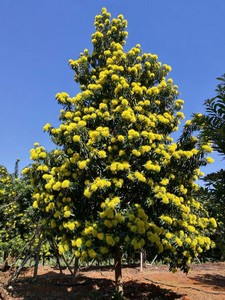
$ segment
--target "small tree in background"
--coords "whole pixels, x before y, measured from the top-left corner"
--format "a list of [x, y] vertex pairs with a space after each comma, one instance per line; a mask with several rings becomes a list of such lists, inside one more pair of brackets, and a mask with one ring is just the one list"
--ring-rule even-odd
[[182, 135], [182, 139], [185, 139], [186, 137], [190, 137], [191, 134], [196, 131], [198, 132], [198, 139], [199, 139], [211, 145], [215, 151], [217, 151], [220, 155], [225, 156], [225, 74], [220, 77], [216, 79], [221, 82], [217, 85], [216, 91], [216, 96], [205, 101], [204, 104], [206, 110], [205, 114], [197, 113], [193, 114], [192, 120], [189, 120], [184, 128]]
[[32, 206], [33, 201], [32, 198], [32, 192], [33, 190], [31, 186], [30, 181], [23, 177], [19, 178], [18, 175], [18, 160], [17, 160], [14, 174], [9, 174], [7, 170], [4, 166], [0, 166], [0, 214], [1, 218], [0, 227], [0, 250], [3, 255], [3, 259], [6, 265], [8, 264], [8, 256], [15, 261], [19, 256], [20, 258], [24, 255], [23, 251], [24, 251], [25, 244], [29, 242], [31, 238], [33, 229], [35, 228], [35, 219], [34, 212]]
[[[218, 78], [219, 82], [216, 89], [216, 96], [205, 101], [204, 104], [206, 110], [205, 114], [194, 114], [191, 122], [184, 128], [183, 137], [184, 139], [191, 135], [194, 131], [198, 131], [198, 139], [205, 143], [210, 143], [216, 152], [217, 151], [224, 159], [225, 155], [225, 74]], [[205, 185], [197, 194], [197, 195], [211, 214], [211, 216], [215, 217], [218, 223], [218, 227], [212, 239], [216, 242], [216, 254], [211, 254], [217, 259], [224, 259], [225, 255], [224, 233], [225, 223], [224, 217], [225, 195], [225, 170], [223, 167], [221, 170], [209, 174], [203, 178]]]
[[217, 85], [216, 92], [216, 96], [210, 99], [207, 99], [204, 104], [206, 108], [206, 113], [199, 119], [195, 121], [201, 125], [202, 130], [201, 133], [207, 140], [211, 141], [214, 149], [220, 154], [225, 157], [225, 73], [220, 77], [216, 79], [221, 82]]
[[7, 202], [9, 202], [10, 197], [13, 197], [12, 192], [11, 185], [12, 187], [12, 179], [6, 168], [4, 166], [0, 166], [0, 210], [1, 218], [0, 229], [1, 237], [0, 248], [2, 253], [1, 253], [4, 262], [7, 259], [8, 255], [8, 246], [7, 242], [8, 240], [7, 223], [7, 219], [5, 216], [5, 211], [7, 206]]
[[178, 125], [183, 117], [182, 109], [183, 101], [178, 99], [178, 91], [171, 78], [165, 78], [171, 69], [168, 65], [159, 63], [157, 55], [142, 53], [140, 44], [127, 51], [123, 48], [127, 35], [127, 22], [121, 14], [115, 19], [110, 20], [110, 14], [104, 9], [95, 19], [96, 32], [92, 35], [93, 50], [91, 54], [86, 48], [77, 60], [68, 61], [75, 74], [75, 81], [80, 84], [80, 92], [71, 98], [67, 93], [63, 92], [56, 95], [59, 104], [63, 106], [60, 116], [61, 124], [57, 129], [46, 123], [44, 130], [48, 131], [58, 149], [48, 154], [42, 146], [36, 145], [31, 151], [31, 158], [34, 162], [30, 169], [24, 170], [31, 174], [35, 190], [33, 206], [42, 213], [45, 219], [43, 223], [47, 231], [53, 231], [60, 240], [59, 251], [64, 252], [71, 250], [82, 260], [115, 256], [115, 277], [118, 291], [122, 290], [121, 255], [126, 252], [135, 252], [145, 248], [150, 253], [158, 254], [163, 261], [170, 264], [170, 269], [180, 268], [186, 272], [193, 258], [210, 248], [211, 242], [209, 237], [210, 231], [217, 224], [193, 197], [193, 193], [198, 188], [195, 182], [199, 174], [199, 167], [206, 162], [205, 155], [211, 148], [190, 137], [174, 144], [170, 134], [178, 129]]
[[216, 219], [218, 226], [215, 233], [211, 238], [215, 242], [216, 246], [209, 255], [211, 259], [217, 260], [224, 261], [225, 257], [225, 244], [224, 240], [225, 228], [225, 218], [224, 214], [225, 204], [225, 170], [222, 169], [218, 171], [207, 175], [203, 178], [204, 186], [199, 190], [198, 194], [197, 194], [201, 201], [212, 216]]

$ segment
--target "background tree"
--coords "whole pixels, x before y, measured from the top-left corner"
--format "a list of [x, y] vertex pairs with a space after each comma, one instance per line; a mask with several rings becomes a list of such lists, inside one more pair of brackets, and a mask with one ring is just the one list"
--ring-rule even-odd
[[19, 160], [16, 160], [15, 169], [14, 173], [10, 174], [4, 166], [0, 166], [0, 215], [1, 219], [0, 226], [0, 248], [1, 258], [3, 261], [2, 270], [6, 270], [10, 267], [15, 267], [19, 261], [23, 263], [15, 270], [16, 277], [30, 258], [32, 260], [36, 257], [40, 256], [44, 259], [54, 255], [53, 247], [50, 244], [48, 238], [44, 238], [40, 229], [42, 224], [41, 215], [34, 211], [32, 198], [33, 190], [29, 176], [26, 175], [26, 167], [21, 177], [19, 176], [18, 167]]
[[24, 249], [24, 244], [28, 243], [32, 234], [32, 230], [35, 226], [35, 217], [33, 213], [32, 202], [33, 204], [32, 195], [32, 188], [29, 180], [23, 177], [19, 178], [18, 175], [18, 160], [15, 166], [15, 172], [12, 174], [8, 173], [7, 169], [3, 166], [0, 167], [0, 212], [1, 216], [0, 233], [0, 250], [3, 254], [3, 260], [6, 260], [8, 256], [14, 259], [18, 258], [22, 253]]
[[[187, 126], [185, 128], [183, 136], [184, 137], [190, 136], [194, 130], [199, 132], [198, 138], [208, 143], [212, 143], [212, 146], [224, 159], [225, 155], [225, 74], [218, 78], [219, 82], [216, 89], [216, 96], [210, 99], [208, 99], [204, 102], [206, 113], [204, 114], [194, 114], [192, 122]], [[224, 218], [225, 198], [225, 171], [223, 167], [221, 170], [207, 175], [203, 179], [205, 186], [200, 189], [198, 196], [206, 207], [217, 220], [218, 222], [218, 227], [214, 236], [213, 239], [216, 243], [216, 248], [211, 254], [214, 259], [224, 259], [225, 251], [225, 246], [223, 237], [224, 235], [225, 222]]]
[[[9, 196], [13, 196], [11, 194], [12, 192], [10, 188], [12, 184], [12, 179], [6, 168], [4, 166], [0, 166], [0, 205], [1, 211], [0, 209], [1, 217], [0, 229], [1, 231], [1, 250], [3, 258], [4, 262], [5, 261], [8, 255], [8, 248], [6, 244], [6, 239], [4, 238], [6, 234], [5, 228], [7, 220], [4, 215], [4, 213], [6, 206], [6, 195], [9, 194]], [[10, 194], [9, 192], [10, 190]]]
[[225, 258], [225, 245], [224, 241], [225, 227], [225, 218], [224, 214], [225, 204], [225, 170], [221, 169], [222, 170], [206, 175], [203, 179], [204, 185], [198, 192], [198, 196], [203, 204], [210, 213], [217, 221], [218, 226], [216, 231], [212, 238], [216, 245], [214, 249], [207, 254], [208, 258], [215, 260], [223, 261]]
[[207, 139], [212, 142], [214, 148], [217, 152], [223, 156], [225, 156], [225, 73], [220, 77], [216, 79], [220, 81], [216, 89], [216, 96], [210, 99], [207, 99], [204, 104], [206, 108], [206, 114], [203, 115], [198, 122], [199, 122], [202, 127], [201, 134]]
[[34, 201], [33, 206], [43, 214], [45, 229], [53, 232], [59, 240], [59, 249], [61, 253], [71, 250], [82, 260], [114, 256], [117, 290], [122, 290], [121, 257], [122, 253], [139, 251], [144, 248], [149, 252], [159, 255], [163, 261], [169, 263], [171, 269], [180, 268], [186, 272], [193, 258], [211, 247], [211, 242], [209, 237], [211, 229], [216, 226], [215, 220], [210, 218], [193, 196], [194, 191], [198, 188], [195, 182], [199, 174], [199, 167], [206, 162], [205, 155], [211, 148], [190, 138], [175, 144], [170, 134], [178, 129], [178, 125], [184, 116], [180, 111], [184, 101], [178, 98], [178, 91], [171, 78], [165, 78], [171, 69], [168, 65], [159, 63], [157, 55], [142, 53], [140, 44], [125, 52], [123, 47], [127, 36], [127, 22], [122, 15], [112, 19], [106, 9], [102, 9], [102, 13], [95, 18], [96, 31], [92, 36], [93, 50], [91, 54], [86, 48], [77, 60], [68, 61], [75, 74], [75, 81], [80, 84], [80, 92], [72, 98], [65, 91], [56, 95], [59, 104], [63, 106], [60, 116], [61, 124], [57, 129], [47, 123], [43, 129], [47, 131], [58, 148], [49, 154], [38, 143], [31, 151], [31, 158], [34, 162], [28, 172], [32, 177], [34, 189]]

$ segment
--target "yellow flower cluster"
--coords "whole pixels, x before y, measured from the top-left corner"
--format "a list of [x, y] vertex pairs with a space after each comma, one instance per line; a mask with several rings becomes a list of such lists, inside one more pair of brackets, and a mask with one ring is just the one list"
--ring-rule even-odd
[[110, 166], [110, 171], [111, 169], [112, 173], [116, 173], [120, 171], [127, 170], [129, 170], [130, 166], [129, 162], [125, 161], [121, 162], [122, 163], [118, 162], [112, 162]]
[[30, 159], [33, 160], [43, 159], [46, 158], [47, 155], [44, 147], [42, 146], [35, 145], [35, 148], [31, 149], [30, 152]]
[[90, 198], [94, 192], [95, 192], [99, 189], [102, 189], [107, 188], [111, 186], [111, 182], [107, 179], [102, 179], [104, 178], [97, 177], [92, 183], [88, 182], [88, 186], [85, 188], [84, 192], [84, 196], [88, 198]]

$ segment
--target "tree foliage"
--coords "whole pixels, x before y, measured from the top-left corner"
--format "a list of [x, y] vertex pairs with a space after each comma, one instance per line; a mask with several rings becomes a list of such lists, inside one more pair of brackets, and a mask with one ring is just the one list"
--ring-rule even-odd
[[[210, 99], [208, 99], [204, 102], [205, 108], [205, 114], [194, 114], [192, 120], [186, 122], [181, 139], [182, 142], [187, 141], [191, 136], [196, 131], [198, 140], [208, 144], [208, 147], [212, 146], [216, 151], [224, 157], [225, 155], [225, 74], [218, 78], [216, 78], [220, 81], [216, 89], [216, 96]], [[197, 194], [197, 196], [204, 205], [211, 213], [211, 215], [215, 217], [218, 223], [218, 227], [213, 238], [216, 243], [217, 255], [216, 259], [224, 259], [225, 251], [225, 247], [223, 238], [225, 225], [224, 214], [224, 207], [225, 185], [224, 178], [225, 178], [224, 168], [216, 172], [208, 174], [203, 179], [204, 185]], [[212, 162], [212, 159], [208, 158], [208, 162]]]
[[216, 79], [221, 82], [217, 85], [216, 92], [216, 96], [212, 98], [206, 100], [204, 103], [206, 109], [206, 113], [198, 118], [197, 115], [194, 115], [194, 121], [201, 129], [201, 136], [212, 143], [215, 150], [221, 155], [225, 156], [225, 73], [220, 77]]
[[180, 268], [187, 272], [191, 260], [212, 246], [209, 236], [216, 223], [207, 213], [193, 196], [198, 187], [195, 181], [200, 174], [199, 167], [206, 162], [206, 155], [210, 147], [192, 138], [175, 143], [170, 135], [177, 130], [180, 120], [184, 117], [182, 112], [183, 100], [178, 99], [178, 90], [172, 79], [166, 77], [172, 68], [158, 61], [157, 54], [143, 53], [139, 44], [127, 51], [124, 50], [127, 22], [122, 15], [112, 19], [105, 8], [95, 19], [96, 32], [92, 35], [93, 49], [91, 53], [85, 49], [78, 59], [68, 61], [75, 74], [75, 80], [80, 86], [80, 91], [76, 96], [71, 96], [64, 92], [56, 94], [56, 99], [63, 108], [60, 113], [60, 126], [56, 128], [49, 124], [44, 125], [44, 130], [48, 131], [57, 149], [49, 153], [37, 143], [31, 151], [32, 166], [22, 171], [31, 175], [34, 188], [34, 200], [33, 207], [43, 216], [45, 229], [55, 235], [59, 240], [59, 249], [61, 253], [71, 250], [82, 260], [111, 256], [119, 249], [123, 252], [133, 253], [144, 248], [154, 254], [158, 254], [163, 261], [170, 264], [171, 269]]
[[215, 241], [216, 247], [211, 254], [211, 258], [219, 260], [225, 260], [225, 245], [224, 241], [225, 227], [225, 218], [224, 214], [225, 204], [225, 170], [222, 169], [218, 171], [207, 175], [203, 179], [205, 185], [200, 190], [198, 195], [206, 208], [210, 213], [217, 221], [218, 226], [216, 231], [212, 238]]
[[24, 248], [24, 244], [26, 244], [30, 239], [32, 232], [32, 230], [35, 226], [35, 217], [33, 213], [32, 202], [32, 192], [33, 190], [29, 181], [27, 178], [19, 178], [18, 175], [17, 170], [12, 174], [8, 173], [7, 169], [2, 165], [0, 168], [0, 213], [1, 217], [0, 228], [0, 251], [6, 254], [5, 259], [8, 255], [14, 258], [21, 254], [21, 252]]

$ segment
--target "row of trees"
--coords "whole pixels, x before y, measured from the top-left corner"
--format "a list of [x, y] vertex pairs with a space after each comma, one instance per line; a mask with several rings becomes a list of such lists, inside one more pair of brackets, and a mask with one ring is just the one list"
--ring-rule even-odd
[[[1, 249], [6, 255], [10, 249], [10, 256], [19, 256], [23, 247], [27, 244], [29, 249], [41, 249], [40, 239], [45, 241], [48, 253], [52, 244], [57, 243], [59, 254], [72, 253], [78, 260], [85, 261], [95, 259], [102, 260], [108, 257], [115, 257], [115, 277], [118, 291], [122, 289], [121, 260], [123, 253], [130, 255], [138, 251], [146, 250], [153, 258], [156, 254], [160, 260], [169, 265], [171, 270], [181, 269], [187, 273], [190, 263], [197, 257], [204, 256], [205, 251], [211, 249], [219, 234], [210, 239], [217, 226], [214, 216], [218, 218], [219, 230], [223, 230], [221, 210], [215, 211], [209, 216], [207, 210], [216, 198], [219, 190], [216, 185], [212, 186], [206, 177], [209, 187], [199, 190], [196, 180], [201, 176], [200, 167], [213, 161], [207, 154], [212, 151], [210, 141], [217, 149], [225, 145], [210, 136], [210, 130], [215, 134], [214, 125], [224, 134], [224, 123], [217, 123], [215, 116], [224, 115], [224, 98], [217, 97], [206, 102], [207, 112], [205, 116], [198, 114], [193, 116], [193, 121], [187, 121], [182, 135], [178, 141], [173, 141], [171, 134], [178, 129], [179, 121], [184, 117], [182, 112], [183, 100], [178, 99], [179, 93], [177, 87], [168, 76], [171, 69], [168, 65], [159, 63], [157, 55], [142, 52], [140, 44], [127, 51], [124, 50], [127, 22], [121, 14], [112, 20], [110, 14], [104, 9], [95, 19], [96, 32], [92, 36], [93, 49], [90, 53], [86, 48], [78, 59], [69, 61], [71, 69], [75, 72], [75, 80], [80, 86], [80, 92], [73, 97], [64, 92], [56, 94], [56, 99], [62, 107], [59, 119], [61, 124], [57, 129], [50, 124], [44, 125], [44, 130], [48, 132], [56, 147], [53, 151], [47, 152], [43, 146], [36, 143], [31, 151], [32, 164], [23, 170], [21, 178], [16, 172], [12, 175], [8, 174], [5, 168], [1, 167]], [[224, 94], [224, 86], [221, 82], [217, 92]], [[192, 134], [196, 129], [200, 133], [197, 137]], [[15, 248], [9, 247], [9, 243], [20, 246]]]

